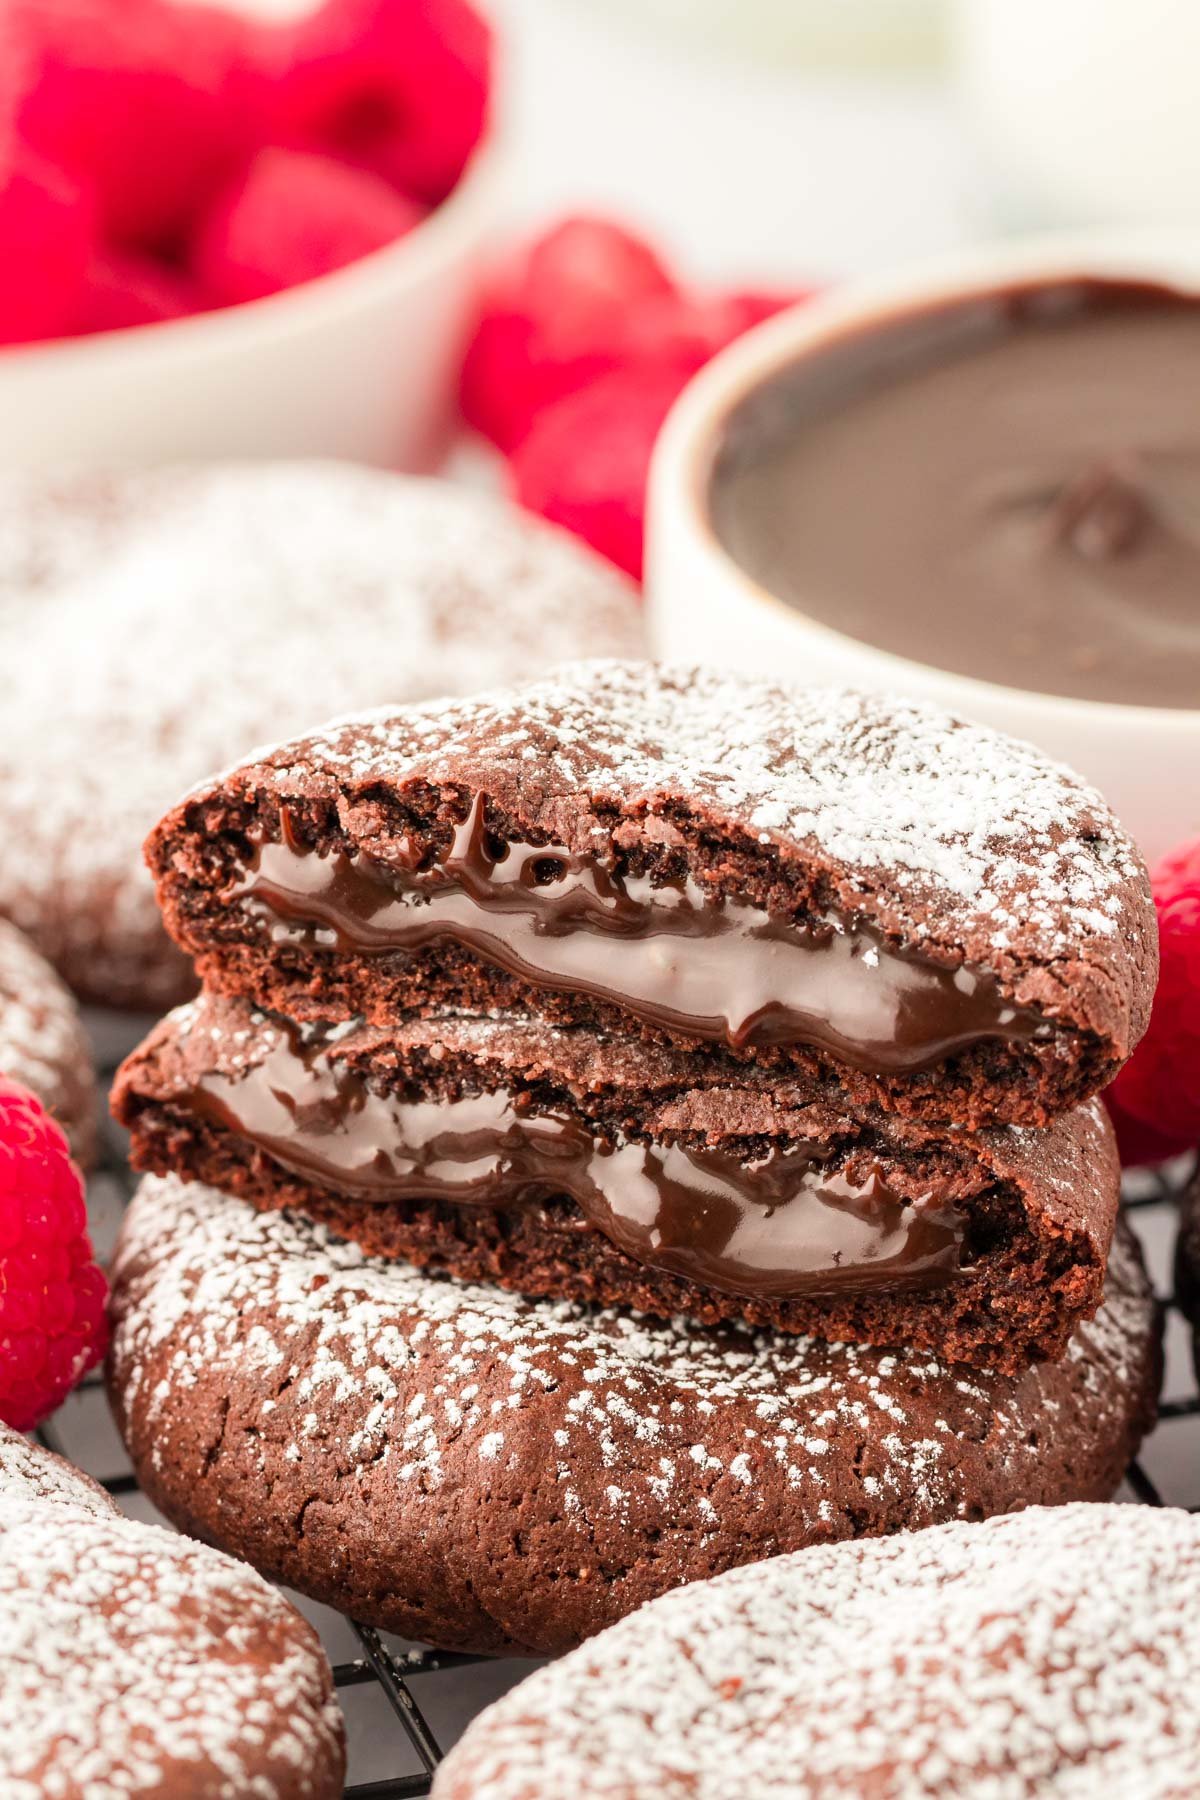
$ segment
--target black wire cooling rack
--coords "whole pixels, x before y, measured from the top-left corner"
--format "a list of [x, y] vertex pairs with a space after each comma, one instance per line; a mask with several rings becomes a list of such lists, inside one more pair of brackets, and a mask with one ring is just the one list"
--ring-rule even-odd
[[[329, 1655], [346, 1721], [349, 1750], [348, 1800], [399, 1800], [428, 1794], [441, 1757], [475, 1714], [531, 1670], [530, 1662], [479, 1658], [408, 1645], [292, 1595], [299, 1608], [317, 1625]], [[1134, 1177], [1124, 1204], [1140, 1237], [1166, 1317], [1166, 1372], [1158, 1426], [1130, 1468], [1120, 1497], [1136, 1503], [1181, 1505], [1200, 1512], [1200, 1402], [1193, 1365], [1190, 1328], [1175, 1307], [1171, 1287], [1176, 1221], [1176, 1196], [1189, 1171], [1175, 1168], [1167, 1173]], [[138, 1486], [110, 1419], [100, 1377], [92, 1376], [40, 1434], [41, 1441], [98, 1477], [126, 1510], [145, 1518], [157, 1517]], [[106, 1127], [104, 1156], [88, 1190], [97, 1252], [106, 1256], [133, 1183], [115, 1127]]]

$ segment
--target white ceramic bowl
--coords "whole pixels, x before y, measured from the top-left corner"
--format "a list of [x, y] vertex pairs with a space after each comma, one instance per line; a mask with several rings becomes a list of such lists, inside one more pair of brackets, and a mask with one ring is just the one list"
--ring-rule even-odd
[[273, 296], [216, 313], [86, 338], [0, 349], [0, 466], [48, 467], [67, 460], [108, 464], [190, 459], [334, 456], [420, 473], [437, 466], [454, 428], [459, 370], [482, 265], [498, 215], [502, 152], [493, 138], [481, 144], [457, 190], [406, 238], [336, 273]]
[[1102, 790], [1152, 860], [1180, 841], [1200, 834], [1200, 695], [1196, 711], [1104, 704], [1022, 691], [928, 667], [843, 636], [765, 591], [732, 560], [710, 529], [705, 499], [710, 463], [725, 419], [745, 393], [797, 358], [821, 351], [832, 336], [925, 304], [984, 291], [1006, 282], [1096, 274], [1161, 280], [1200, 297], [1200, 237], [1141, 233], [1119, 237], [1033, 239], [947, 258], [893, 278], [849, 285], [771, 321], [738, 342], [700, 373], [678, 402], [660, 437], [651, 477], [647, 579], [650, 628], [656, 654], [676, 659], [704, 661], [820, 685], [850, 685], [922, 697], [1031, 741], [1080, 770]]

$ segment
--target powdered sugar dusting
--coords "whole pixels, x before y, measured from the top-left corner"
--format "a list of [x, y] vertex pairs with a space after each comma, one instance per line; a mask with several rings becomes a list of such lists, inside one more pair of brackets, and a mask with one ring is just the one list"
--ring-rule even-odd
[[55, 1459], [5, 1434], [0, 1441], [0, 1783], [5, 1800], [72, 1800], [79, 1795], [202, 1793], [215, 1799], [330, 1800], [341, 1791], [341, 1725], [329, 1670], [313, 1632], [274, 1590], [248, 1569], [204, 1546], [123, 1517], [105, 1494]]
[[73, 999], [29, 942], [11, 926], [0, 919], [0, 1072], [26, 1085], [66, 1127], [74, 1155], [88, 1161], [94, 1135], [94, 1097], [90, 1049]]
[[581, 1516], [594, 1533], [630, 1516], [678, 1524], [685, 1511], [730, 1536], [731, 1555], [764, 1506], [780, 1547], [853, 1533], [855, 1506], [875, 1498], [913, 1525], [956, 1516], [975, 1503], [976, 1445], [1014, 1505], [1037, 1489], [1046, 1455], [1037, 1442], [1070, 1426], [1080, 1460], [1104, 1445], [1122, 1445], [1144, 1388], [1153, 1306], [1128, 1246], [1114, 1249], [1106, 1306], [1072, 1341], [1064, 1364], [1032, 1369], [1016, 1380], [947, 1367], [929, 1355], [697, 1327], [516, 1297], [431, 1277], [402, 1264], [377, 1261], [288, 1214], [262, 1214], [209, 1188], [149, 1177], [127, 1216], [114, 1267], [116, 1388], [167, 1465], [179, 1400], [202, 1382], [268, 1395], [272, 1412], [255, 1427], [264, 1436], [288, 1429], [291, 1460], [378, 1480], [402, 1495], [405, 1524], [419, 1535], [450, 1468], [458, 1494], [464, 1468], [505, 1466], [524, 1443], [553, 1445], [557, 1508], [565, 1522]]
[[[0, 846], [0, 908], [25, 928], [61, 968], [87, 970], [90, 990], [130, 990], [141, 1000], [178, 997], [182, 967], [166, 950], [139, 852], [147, 830], [186, 786], [264, 739], [299, 730], [341, 709], [477, 688], [586, 653], [637, 653], [641, 624], [628, 585], [582, 547], [482, 494], [337, 464], [296, 464], [61, 478], [8, 477], [0, 487], [0, 768], [6, 827]], [[157, 986], [144, 977], [157, 957]]]
[[52, 1800], [73, 1795], [198, 1791], [224, 1796], [334, 1796], [341, 1790], [334, 1771], [340, 1726], [318, 1649], [284, 1600], [249, 1571], [216, 1553], [159, 1529], [70, 1507], [0, 1499], [0, 1618], [5, 1648], [0, 1673], [0, 1783], [7, 1800]]
[[952, 1523], [904, 1537], [815, 1550], [742, 1569], [670, 1594], [520, 1685], [473, 1724], [434, 1782], [437, 1800], [558, 1800], [569, 1793], [607, 1800], [726, 1800], [731, 1790], [776, 1800], [815, 1800], [850, 1794], [898, 1800], [1090, 1800], [1101, 1791], [1132, 1800], [1182, 1800], [1194, 1791], [1200, 1756], [1200, 1649], [1191, 1602], [1200, 1583], [1200, 1520], [1176, 1510], [1074, 1504], [970, 1525]]
[[935, 909], [939, 931], [960, 937], [983, 932], [997, 951], [1019, 938], [1050, 957], [1075, 952], [1089, 939], [1112, 940], [1119, 932], [1130, 883], [1145, 889], [1144, 870], [1135, 849], [1097, 794], [1034, 748], [916, 703], [843, 691], [785, 689], [733, 674], [612, 662], [571, 666], [516, 690], [489, 694], [451, 707], [424, 705], [345, 720], [273, 754], [275, 767], [301, 775], [314, 766], [351, 780], [453, 782], [502, 776], [550, 815], [557, 796], [577, 789], [628, 816], [669, 810], [673, 802], [709, 809], [738, 832], [790, 855], [800, 850], [838, 866], [848, 900], [858, 891]]
[[0, 1501], [20, 1498], [65, 1501], [102, 1515], [116, 1512], [115, 1504], [103, 1489], [63, 1459], [50, 1453], [0, 1423]]

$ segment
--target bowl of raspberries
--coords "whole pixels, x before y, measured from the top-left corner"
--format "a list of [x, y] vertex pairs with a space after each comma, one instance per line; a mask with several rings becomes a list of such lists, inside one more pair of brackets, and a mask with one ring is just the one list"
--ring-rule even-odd
[[2, 0], [0, 37], [0, 460], [28, 465], [80, 460], [327, 454], [422, 470], [438, 460], [452, 427], [459, 365], [497, 207], [493, 114], [493, 32], [473, 0], [300, 0], [278, 17], [195, 0]]

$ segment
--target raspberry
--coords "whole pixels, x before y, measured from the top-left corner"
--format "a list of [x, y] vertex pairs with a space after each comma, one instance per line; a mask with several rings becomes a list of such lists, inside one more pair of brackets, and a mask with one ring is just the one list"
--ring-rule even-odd
[[536, 240], [518, 265], [522, 292], [545, 315], [543, 322], [549, 326], [560, 307], [580, 318], [589, 310], [597, 313], [607, 322], [616, 316], [616, 310], [677, 291], [665, 263], [648, 243], [617, 224], [596, 216], [577, 215], [567, 218]]
[[1116, 1136], [1122, 1166], [1128, 1168], [1158, 1164], [1186, 1154], [1193, 1146], [1187, 1142], [1164, 1137], [1126, 1112], [1114, 1097], [1111, 1087], [1105, 1092], [1104, 1098]]
[[646, 483], [654, 444], [665, 419], [688, 375], [665, 370], [653, 375], [631, 370], [609, 375], [544, 412], [514, 456], [511, 464], [515, 496], [528, 509], [571, 530], [638, 580], [642, 576]]
[[87, 274], [77, 328], [84, 333], [96, 333], [129, 328], [183, 317], [199, 309], [199, 296], [179, 271], [133, 252], [111, 250], [95, 256]]
[[82, 1178], [70, 1160], [65, 1138], [30, 1091], [0, 1076], [0, 1420], [21, 1431], [30, 1430], [58, 1406], [85, 1373], [103, 1356], [107, 1338], [105, 1279], [95, 1263], [87, 1231]]
[[487, 316], [467, 362], [463, 401], [471, 421], [509, 449], [515, 494], [524, 506], [572, 530], [638, 580], [642, 576], [646, 484], [654, 441], [677, 395], [695, 372], [750, 326], [804, 297], [735, 292], [705, 296], [680, 292], [646, 245], [602, 221], [575, 218], [527, 252], [519, 279], [523, 319], [516, 307]]
[[734, 291], [707, 295], [675, 294], [651, 298], [628, 314], [620, 349], [621, 365], [672, 368], [690, 376], [749, 329], [808, 295], [800, 292], [790, 298], [749, 292]]
[[1161, 967], [1149, 1029], [1128, 1065], [1120, 1073], [1110, 1091], [1116, 1105], [1135, 1122], [1180, 1149], [1200, 1144], [1200, 844], [1200, 840], [1171, 853], [1155, 870], [1152, 883], [1159, 924]]
[[4, 277], [0, 284], [0, 343], [13, 343], [55, 337], [70, 329], [77, 314], [92, 246], [93, 218], [91, 205], [70, 177], [26, 151], [16, 151], [0, 174], [0, 240], [4, 253]]
[[669, 302], [677, 296], [672, 278], [651, 247], [621, 227], [603, 219], [581, 216], [566, 219], [497, 272], [463, 370], [462, 407], [469, 423], [508, 453], [521, 442], [542, 410], [628, 362], [629, 321], [650, 302]]
[[22, 141], [94, 188], [103, 232], [118, 244], [148, 248], [171, 248], [209, 195], [251, 151], [255, 130], [253, 32], [216, 7], [171, 5], [167, 0], [7, 0], [0, 17], [0, 104]]
[[639, 238], [606, 220], [581, 215], [566, 220], [504, 267], [494, 281], [463, 370], [462, 406], [467, 422], [511, 455], [544, 410], [602, 377], [627, 368], [689, 376], [751, 326], [807, 296], [802, 290], [788, 296], [747, 290], [708, 295], [682, 292], [653, 250]]
[[453, 190], [485, 128], [492, 40], [486, 23], [465, 0], [327, 0], [281, 37], [272, 102], [276, 131], [288, 140], [328, 150], [378, 173], [399, 189], [435, 206]]
[[424, 216], [421, 207], [397, 194], [377, 176], [317, 154], [273, 148], [259, 152], [242, 179], [221, 197], [201, 227], [193, 249], [192, 266], [204, 292], [218, 303], [233, 303], [260, 298], [343, 267], [407, 234]]

